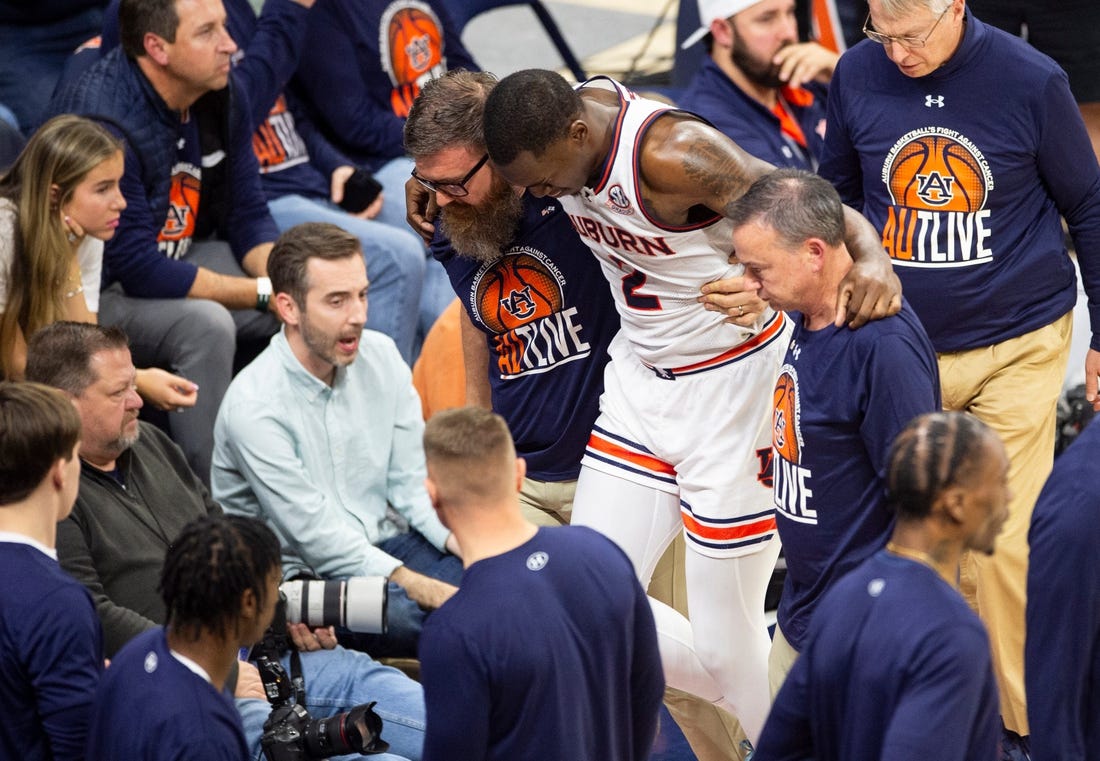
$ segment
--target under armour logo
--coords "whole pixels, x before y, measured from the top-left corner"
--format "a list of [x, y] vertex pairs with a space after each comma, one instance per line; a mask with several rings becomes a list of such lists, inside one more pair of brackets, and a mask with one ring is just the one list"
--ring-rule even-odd
[[796, 361], [799, 359], [802, 348], [796, 341], [792, 341], [790, 345], [791, 352], [793, 357]]
[[925, 106], [929, 108], [935, 106], [939, 108], [943, 108], [945, 104], [944, 100], [944, 96], [940, 95], [938, 96], [926, 95], [925, 100]]
[[548, 554], [543, 551], [537, 551], [529, 555], [526, 561], [526, 567], [532, 571], [538, 571], [545, 567], [548, 562], [549, 558]]

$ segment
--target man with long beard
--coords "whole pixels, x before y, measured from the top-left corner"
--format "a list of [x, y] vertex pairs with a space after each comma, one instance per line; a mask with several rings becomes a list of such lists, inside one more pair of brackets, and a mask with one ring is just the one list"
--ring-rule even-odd
[[798, 43], [795, 0], [698, 0], [702, 26], [682, 43], [686, 49], [702, 39], [709, 53], [678, 105], [707, 119], [749, 153], [777, 166], [815, 171], [823, 148], [827, 87], [839, 55], [815, 42]]

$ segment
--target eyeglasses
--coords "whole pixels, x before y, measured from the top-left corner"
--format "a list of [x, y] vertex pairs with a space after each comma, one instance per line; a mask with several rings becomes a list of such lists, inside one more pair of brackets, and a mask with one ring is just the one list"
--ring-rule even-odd
[[934, 24], [923, 38], [906, 36], [897, 37], [883, 34], [870, 28], [871, 19], [869, 12], [861, 31], [871, 40], [882, 45], [897, 44], [909, 49], [923, 48], [944, 16], [953, 7], [949, 5], [937, 18]]
[[465, 186], [486, 163], [490, 156], [486, 153], [468, 173], [460, 180], [456, 182], [438, 182], [426, 179], [418, 175], [414, 167], [411, 173], [412, 177], [428, 190], [434, 192], [442, 192], [449, 196], [456, 198], [467, 196], [469, 192]]

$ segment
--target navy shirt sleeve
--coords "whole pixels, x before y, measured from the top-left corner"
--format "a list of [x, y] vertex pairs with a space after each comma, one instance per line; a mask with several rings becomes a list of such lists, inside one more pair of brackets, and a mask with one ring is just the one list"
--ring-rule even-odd
[[[911, 666], [906, 689], [894, 712], [884, 735], [881, 758], [885, 761], [925, 761], [930, 758], [946, 761], [973, 761], [970, 755], [974, 747], [970, 742], [973, 728], [982, 725], [983, 714], [991, 702], [986, 692], [990, 685], [986, 678], [991, 668], [989, 644], [984, 632], [977, 624], [940, 629], [925, 641]], [[994, 747], [991, 739], [986, 747]]]
[[480, 658], [469, 649], [461, 634], [435, 618], [428, 618], [421, 635], [419, 653], [424, 685], [427, 723], [422, 761], [451, 761], [455, 759], [474, 761], [485, 758], [488, 750], [490, 717], [489, 710], [492, 703], [487, 676]]
[[841, 85], [845, 74], [845, 56], [842, 55], [831, 80], [830, 93], [827, 103], [827, 126], [821, 163], [818, 173], [835, 187], [844, 203], [859, 211], [863, 209], [863, 182], [860, 161], [848, 133], [848, 127], [845, 121], [845, 110], [842, 104], [845, 88]]
[[259, 165], [252, 146], [251, 133], [247, 118], [250, 108], [247, 93], [237, 88], [233, 93], [236, 103], [231, 110], [230, 146], [228, 153], [230, 164], [227, 179], [229, 186], [227, 197], [230, 209], [226, 219], [226, 229], [219, 232], [228, 240], [237, 259], [241, 260], [256, 245], [273, 242], [278, 236], [278, 229], [270, 214], [260, 180]]
[[37, 700], [37, 709], [50, 742], [53, 758], [58, 761], [83, 758], [94, 694], [102, 671], [102, 639], [99, 625], [86, 592], [78, 586], [67, 583], [50, 594], [54, 599], [42, 601], [40, 618], [32, 623], [29, 670]]
[[755, 761], [805, 761], [816, 758], [810, 724], [808, 681], [810, 656], [804, 655], [796, 660], [776, 697], [763, 729], [753, 757]]
[[1065, 219], [1074, 242], [1087, 296], [1092, 334], [1090, 348], [1100, 350], [1100, 166], [1092, 159], [1093, 149], [1064, 72], [1057, 68], [1049, 79], [1040, 104], [1041, 112], [1038, 116], [1039, 146], [1036, 158], [1040, 176]]
[[[251, 100], [250, 127], [253, 131], [265, 120], [276, 99], [286, 86], [298, 63], [305, 34], [308, 9], [291, 0], [266, 0], [258, 22], [247, 0], [227, 0], [225, 4], [230, 20], [230, 28], [237, 42], [247, 51], [233, 71], [243, 91], [248, 93]], [[252, 26], [249, 30], [241, 27]]]
[[1072, 614], [1067, 616], [1067, 601], [1082, 601], [1082, 589], [1095, 598], [1100, 580], [1100, 553], [1097, 548], [1100, 501], [1096, 489], [1095, 445], [1100, 435], [1100, 422], [1094, 422], [1070, 449], [1060, 457], [1037, 502], [1029, 536], [1030, 554], [1028, 575], [1027, 634], [1025, 646], [1025, 676], [1028, 699], [1028, 713], [1035, 761], [1087, 759], [1090, 741], [1085, 729], [1091, 720], [1093, 727], [1100, 727], [1095, 680], [1100, 676], [1100, 604], [1072, 604]]

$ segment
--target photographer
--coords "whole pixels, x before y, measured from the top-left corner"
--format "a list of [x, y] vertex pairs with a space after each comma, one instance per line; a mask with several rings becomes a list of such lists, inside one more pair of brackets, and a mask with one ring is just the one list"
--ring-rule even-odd
[[[124, 333], [90, 324], [57, 323], [35, 334], [28, 347], [27, 377], [63, 389], [74, 404], [84, 425], [81, 455], [80, 492], [71, 516], [58, 526], [58, 550], [61, 566], [91, 591], [104, 631], [105, 649], [109, 658], [130, 639], [165, 621], [166, 609], [156, 590], [162, 564], [172, 542], [190, 520], [222, 512], [187, 465], [181, 451], [159, 429], [136, 421], [141, 399], [132, 391], [133, 365]], [[329, 630], [292, 625], [290, 635], [301, 654], [302, 669], [307, 689], [307, 710], [315, 717], [330, 716], [374, 700], [386, 726], [385, 735], [394, 754], [417, 761], [422, 751], [424, 722], [423, 696], [420, 686], [395, 669], [382, 666], [365, 654], [339, 648]], [[253, 758], [260, 756], [260, 738], [270, 711], [254, 667], [243, 663], [235, 696]]]
[[209, 516], [190, 522], [167, 551], [159, 587], [167, 613], [167, 623], [133, 638], [119, 653], [99, 686], [89, 735], [88, 758], [162, 759], [167, 758], [199, 758], [211, 761], [243, 761], [250, 757], [240, 717], [225, 689], [240, 648], [259, 641], [272, 619], [278, 598], [281, 573], [278, 540], [262, 522], [240, 517]]

